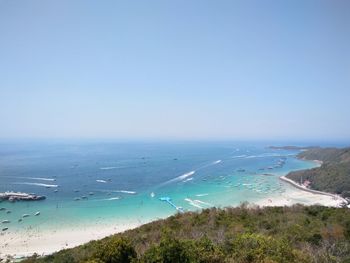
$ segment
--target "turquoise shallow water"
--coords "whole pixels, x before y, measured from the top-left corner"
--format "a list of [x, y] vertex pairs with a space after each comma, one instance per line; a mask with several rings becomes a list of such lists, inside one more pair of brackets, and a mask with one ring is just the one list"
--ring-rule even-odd
[[[48, 228], [60, 228], [66, 225], [87, 224], [116, 221], [136, 221], [143, 223], [158, 218], [164, 218], [178, 211], [169, 204], [158, 199], [162, 197], [170, 197], [175, 205], [185, 211], [192, 211], [213, 206], [222, 207], [232, 205], [238, 205], [244, 201], [253, 202], [284, 192], [287, 186], [278, 179], [279, 176], [293, 170], [312, 168], [315, 163], [302, 161], [295, 158], [297, 151], [271, 150], [264, 144], [220, 143], [120, 143], [113, 142], [99, 143], [86, 142], [82, 143], [65, 142], [49, 143], [38, 142], [30, 143], [2, 143], [0, 150], [0, 193], [9, 190], [44, 195], [48, 198], [44, 201], [30, 202], [0, 203], [6, 210], [0, 212], [0, 220], [10, 220], [7, 231], [18, 231], [39, 226], [43, 229]], [[24, 213], [31, 215], [18, 222]], [[40, 216], [33, 216], [36, 211], [41, 211]]]

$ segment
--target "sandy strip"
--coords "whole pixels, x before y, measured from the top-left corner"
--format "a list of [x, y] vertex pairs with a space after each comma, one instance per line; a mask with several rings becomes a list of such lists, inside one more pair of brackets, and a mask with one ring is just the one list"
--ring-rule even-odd
[[346, 199], [345, 199], [338, 195], [326, 192], [324, 192], [307, 188], [305, 186], [301, 185], [290, 179], [284, 176], [281, 176], [280, 179], [291, 184], [301, 190], [316, 194], [322, 195], [326, 195], [332, 197], [334, 199], [338, 199], [342, 202], [343, 202], [347, 203]]
[[141, 224], [136, 222], [134, 223], [99, 224], [91, 225], [80, 225], [76, 227], [69, 227], [57, 228], [50, 230], [43, 230], [38, 227], [28, 229], [24, 231], [4, 232], [0, 233], [0, 258], [5, 258], [7, 254], [17, 258], [31, 255], [35, 253], [42, 255], [47, 255], [65, 248], [69, 248], [77, 246], [93, 240], [97, 240], [116, 233], [135, 228]]
[[340, 207], [346, 200], [340, 196], [324, 192], [308, 189], [283, 176], [279, 178], [288, 185], [285, 192], [280, 194], [277, 194], [271, 197], [260, 200], [254, 203], [255, 205], [264, 206], [290, 206], [294, 204], [315, 205], [320, 205], [332, 207]]

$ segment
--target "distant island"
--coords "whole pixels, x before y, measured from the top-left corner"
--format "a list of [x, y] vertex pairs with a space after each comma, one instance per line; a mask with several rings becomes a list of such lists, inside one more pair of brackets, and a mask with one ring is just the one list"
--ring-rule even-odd
[[315, 168], [306, 170], [290, 172], [286, 177], [311, 189], [327, 192], [340, 195], [350, 201], [350, 147], [344, 148], [331, 148], [309, 147], [299, 147], [288, 146], [284, 147], [275, 147], [272, 149], [292, 149], [303, 149], [306, 151], [300, 152], [297, 156], [298, 159], [319, 161], [322, 166]]

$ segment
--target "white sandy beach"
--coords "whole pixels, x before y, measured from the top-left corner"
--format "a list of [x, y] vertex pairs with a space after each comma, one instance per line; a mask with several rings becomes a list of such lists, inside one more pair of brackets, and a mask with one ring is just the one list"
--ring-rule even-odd
[[263, 206], [290, 206], [294, 204], [315, 205], [317, 204], [325, 206], [334, 207], [339, 207], [343, 203], [344, 199], [338, 197], [322, 194], [313, 193], [290, 186], [287, 188], [286, 192], [275, 196], [263, 199], [255, 203], [256, 205]]
[[137, 227], [140, 223], [134, 223], [126, 223], [106, 224], [84, 225], [80, 225], [77, 227], [64, 227], [61, 229], [43, 230], [38, 227], [19, 232], [14, 231], [12, 232], [5, 232], [0, 234], [0, 258], [4, 258], [7, 254], [17, 258], [25, 256], [29, 256], [35, 253], [42, 255], [50, 254], [61, 249], [74, 247], [85, 243], [92, 240], [97, 240], [113, 234]]

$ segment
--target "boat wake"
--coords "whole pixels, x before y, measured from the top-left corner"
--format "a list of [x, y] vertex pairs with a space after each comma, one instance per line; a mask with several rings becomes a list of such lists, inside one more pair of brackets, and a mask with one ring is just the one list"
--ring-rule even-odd
[[50, 184], [36, 183], [27, 182], [24, 182], [20, 183], [13, 183], [16, 184], [27, 185], [40, 186], [50, 188], [56, 188], [59, 186], [57, 185]]
[[204, 194], [198, 194], [195, 196], [200, 197], [210, 195], [207, 193]]
[[110, 197], [112, 198], [102, 199], [106, 201], [118, 200], [121, 198], [119, 197]]
[[107, 183], [107, 181], [98, 179], [97, 181], [96, 179], [96, 182], [103, 183]]
[[36, 177], [25, 177], [9, 176], [0, 176], [3, 178], [21, 179], [32, 180], [50, 181], [56, 181], [56, 179], [52, 178]]
[[209, 206], [213, 206], [212, 204], [205, 202], [204, 202], [200, 200], [195, 199], [195, 200], [188, 198], [183, 199], [186, 201], [191, 205], [198, 208], [202, 208], [200, 209], [204, 208], [203, 205], [206, 206], [211, 207]]
[[194, 202], [205, 205], [210, 206], [214, 206], [212, 204], [205, 202], [204, 202], [200, 200], [193, 200]]
[[183, 199], [188, 202], [191, 205], [195, 207], [203, 209], [202, 208], [204, 207], [201, 205], [208, 206], [212, 206], [212, 204], [204, 202], [200, 200], [195, 200], [188, 198]]
[[100, 170], [109, 170], [116, 169], [119, 167], [101, 167]]
[[186, 179], [182, 182], [186, 182], [194, 180], [193, 179], [193, 177]]
[[186, 201], [191, 205], [195, 207], [203, 209], [202, 208], [204, 207], [201, 206], [199, 206], [201, 205], [197, 203], [193, 200], [188, 198], [183, 199]]
[[50, 181], [56, 181], [56, 179], [50, 178], [35, 177], [28, 177], [30, 178], [25, 178], [28, 179], [35, 180]]
[[138, 193], [134, 191], [122, 190], [114, 190], [110, 192], [119, 193], [131, 194], [134, 195]]
[[182, 180], [186, 178], [195, 174], [195, 171], [191, 171], [189, 172], [184, 174], [172, 180]]

